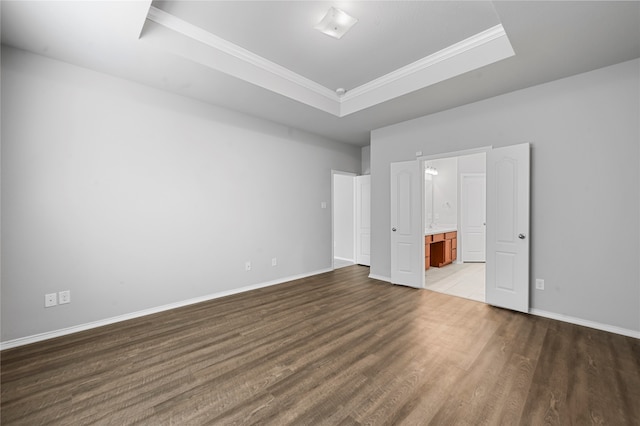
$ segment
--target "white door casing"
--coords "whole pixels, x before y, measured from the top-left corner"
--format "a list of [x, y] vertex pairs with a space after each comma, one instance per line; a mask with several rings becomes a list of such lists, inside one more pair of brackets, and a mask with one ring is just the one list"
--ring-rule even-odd
[[391, 283], [398, 284], [419, 288], [424, 288], [424, 230], [422, 214], [422, 202], [423, 180], [420, 161], [414, 161], [391, 163], [391, 206], [390, 223], [391, 227], [389, 231], [391, 235]]
[[370, 218], [371, 216], [371, 175], [356, 176], [356, 263], [362, 265], [370, 266], [370, 250], [371, 228]]
[[463, 262], [485, 262], [486, 258], [486, 179], [485, 173], [465, 173], [461, 175], [461, 236], [459, 244], [462, 249], [461, 258]]
[[530, 152], [529, 143], [492, 149], [487, 154], [487, 225], [486, 302], [491, 305], [528, 313], [529, 303], [529, 202], [530, 180]]

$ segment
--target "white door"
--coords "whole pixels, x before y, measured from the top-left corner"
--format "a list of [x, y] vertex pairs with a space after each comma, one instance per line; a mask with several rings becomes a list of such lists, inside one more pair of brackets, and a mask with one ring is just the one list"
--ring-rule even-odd
[[370, 249], [371, 227], [370, 221], [371, 213], [371, 202], [370, 198], [371, 192], [371, 175], [356, 176], [356, 263], [363, 265], [370, 266]]
[[424, 288], [424, 234], [422, 214], [422, 175], [419, 161], [410, 161], [406, 162], [391, 163], [391, 224], [390, 234], [391, 238], [391, 283], [400, 284], [418, 288]]
[[483, 172], [476, 174], [461, 174], [461, 241], [462, 253], [461, 257], [463, 262], [485, 262], [486, 256], [486, 225], [486, 176]]
[[492, 305], [528, 313], [529, 303], [529, 177], [530, 158], [529, 143], [490, 150], [487, 154], [487, 257], [486, 272], [486, 302]]

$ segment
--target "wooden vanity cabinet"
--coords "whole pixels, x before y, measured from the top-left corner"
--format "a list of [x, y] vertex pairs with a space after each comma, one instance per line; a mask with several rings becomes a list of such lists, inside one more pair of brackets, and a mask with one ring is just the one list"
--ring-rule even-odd
[[439, 265], [442, 266], [451, 263], [452, 259], [451, 252], [451, 240], [445, 240], [444, 243], [444, 247], [443, 254], [444, 258], [442, 263]]
[[432, 237], [431, 235], [427, 235], [426, 237], [425, 235], [425, 270], [429, 269], [430, 265], [430, 246], [432, 241]]
[[452, 263], [457, 257], [457, 231], [442, 233], [425, 236], [425, 270], [430, 268], [430, 266], [439, 267]]
[[455, 237], [451, 239], [451, 258], [452, 262], [456, 260], [457, 258], [457, 236], [455, 236]]

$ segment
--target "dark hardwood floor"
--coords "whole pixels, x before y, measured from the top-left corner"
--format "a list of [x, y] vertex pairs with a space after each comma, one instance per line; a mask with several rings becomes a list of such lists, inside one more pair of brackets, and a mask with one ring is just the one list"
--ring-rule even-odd
[[356, 425], [479, 425], [640, 425], [640, 340], [533, 316], [493, 308], [485, 304], [429, 291], [396, 286], [367, 278], [369, 268], [354, 266], [308, 278], [248, 292], [1, 352], [1, 421], [3, 425], [163, 424]]

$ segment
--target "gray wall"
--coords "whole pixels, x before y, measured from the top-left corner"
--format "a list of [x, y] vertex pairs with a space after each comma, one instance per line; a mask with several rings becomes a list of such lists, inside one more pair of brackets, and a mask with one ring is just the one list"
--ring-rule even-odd
[[390, 274], [389, 204], [390, 200], [389, 183], [390, 163], [414, 158], [417, 150], [429, 155], [487, 146], [499, 147], [524, 142], [531, 142], [531, 278], [545, 278], [546, 291], [532, 290], [531, 303], [535, 309], [637, 331], [640, 327], [640, 173], [640, 121], [640, 61], [634, 60], [380, 129], [372, 132], [371, 149], [372, 199], [372, 251], [371, 274], [387, 278]]
[[362, 175], [366, 175], [370, 174], [370, 145], [368, 145], [361, 148], [361, 171]]
[[[360, 172], [361, 149], [353, 147], [53, 60], [4, 47], [2, 53], [2, 341], [53, 331], [216, 293], [331, 268], [331, 169]], [[44, 309], [44, 293], [71, 290], [71, 304]], [[246, 260], [252, 261], [253, 270], [245, 272]], [[271, 257], [278, 257], [278, 267], [271, 267]], [[328, 208], [319, 208], [324, 200]]]
[[[444, 158], [427, 161], [425, 165], [437, 168], [439, 174], [432, 177], [432, 199], [433, 203], [425, 198], [425, 209], [429, 206], [433, 215], [433, 222], [439, 225], [449, 225], [454, 227], [458, 225], [458, 159], [454, 157], [452, 158]], [[430, 226], [429, 215], [425, 215], [425, 226]]]

